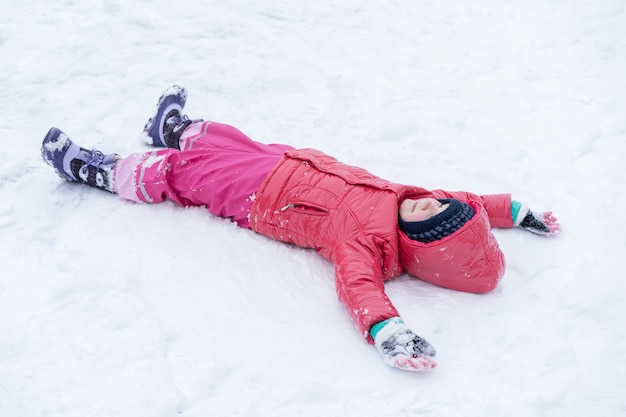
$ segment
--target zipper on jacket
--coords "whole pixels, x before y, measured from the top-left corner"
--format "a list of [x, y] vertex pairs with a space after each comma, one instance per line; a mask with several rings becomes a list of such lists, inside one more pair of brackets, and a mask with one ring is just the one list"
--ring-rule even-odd
[[324, 215], [328, 213], [327, 209], [323, 207], [306, 203], [289, 203], [280, 209], [281, 212], [285, 212], [287, 210], [295, 209], [301, 212], [309, 214], [320, 215]]

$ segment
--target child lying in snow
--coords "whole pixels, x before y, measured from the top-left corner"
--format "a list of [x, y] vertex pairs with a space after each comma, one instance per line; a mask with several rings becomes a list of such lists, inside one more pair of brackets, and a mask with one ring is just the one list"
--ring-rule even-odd
[[384, 282], [405, 272], [430, 283], [455, 290], [482, 293], [493, 290], [504, 273], [505, 260], [490, 227], [517, 227], [543, 236], [559, 233], [560, 226], [550, 212], [537, 213], [505, 194], [479, 196], [468, 192], [451, 192], [398, 184], [379, 178], [360, 168], [344, 164], [315, 149], [295, 149], [288, 145], [264, 144], [252, 140], [234, 127], [214, 122], [190, 119], [182, 113], [188, 93], [182, 86], [171, 86], [159, 98], [155, 115], [149, 120], [144, 129], [148, 143], [163, 149], [121, 157], [79, 147], [57, 128], [51, 128], [42, 143], [42, 157], [63, 179], [82, 183], [115, 193], [125, 199], [145, 203], [157, 203], [168, 199], [184, 206], [204, 206], [215, 215], [231, 219], [239, 225], [274, 239], [314, 249], [335, 264], [337, 294], [365, 339], [376, 346], [387, 364], [405, 370], [426, 371], [435, 367], [435, 349], [423, 338], [410, 331], [385, 293]]

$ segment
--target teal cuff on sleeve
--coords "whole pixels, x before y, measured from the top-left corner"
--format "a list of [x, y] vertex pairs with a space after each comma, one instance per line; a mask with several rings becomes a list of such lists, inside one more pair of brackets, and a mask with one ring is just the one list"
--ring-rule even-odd
[[402, 324], [404, 323], [402, 319], [399, 317], [395, 317], [377, 323], [370, 327], [370, 333], [371, 337], [375, 340], [377, 335], [389, 322], [393, 322], [397, 323]]
[[521, 208], [522, 208], [523, 204], [517, 201], [511, 200], [511, 206], [512, 220], [514, 224], [518, 224], [517, 221], [517, 217]]

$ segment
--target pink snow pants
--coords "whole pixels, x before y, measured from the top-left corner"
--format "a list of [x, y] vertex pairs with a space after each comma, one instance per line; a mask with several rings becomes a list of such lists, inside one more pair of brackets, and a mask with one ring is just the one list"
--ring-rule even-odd
[[279, 161], [285, 151], [293, 148], [287, 145], [271, 144], [263, 144], [252, 140], [237, 129], [229, 125], [207, 121], [194, 123], [185, 129], [180, 140], [180, 150], [170, 148], [132, 154], [117, 162], [114, 172], [114, 190], [121, 198], [142, 203], [158, 203], [168, 199], [184, 206], [205, 206], [212, 214], [226, 218], [230, 218], [242, 227], [249, 227], [248, 215], [256, 192], [267, 175]]

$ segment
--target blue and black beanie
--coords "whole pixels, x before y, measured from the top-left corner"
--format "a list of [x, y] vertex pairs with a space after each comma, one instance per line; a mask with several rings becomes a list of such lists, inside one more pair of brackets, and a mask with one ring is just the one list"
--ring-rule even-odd
[[407, 222], [403, 220], [398, 216], [399, 226], [402, 231], [411, 239], [424, 243], [429, 243], [443, 238], [457, 231], [468, 221], [474, 216], [475, 212], [472, 207], [468, 204], [455, 199], [438, 199], [443, 204], [449, 204], [449, 206], [442, 212], [424, 221]]

